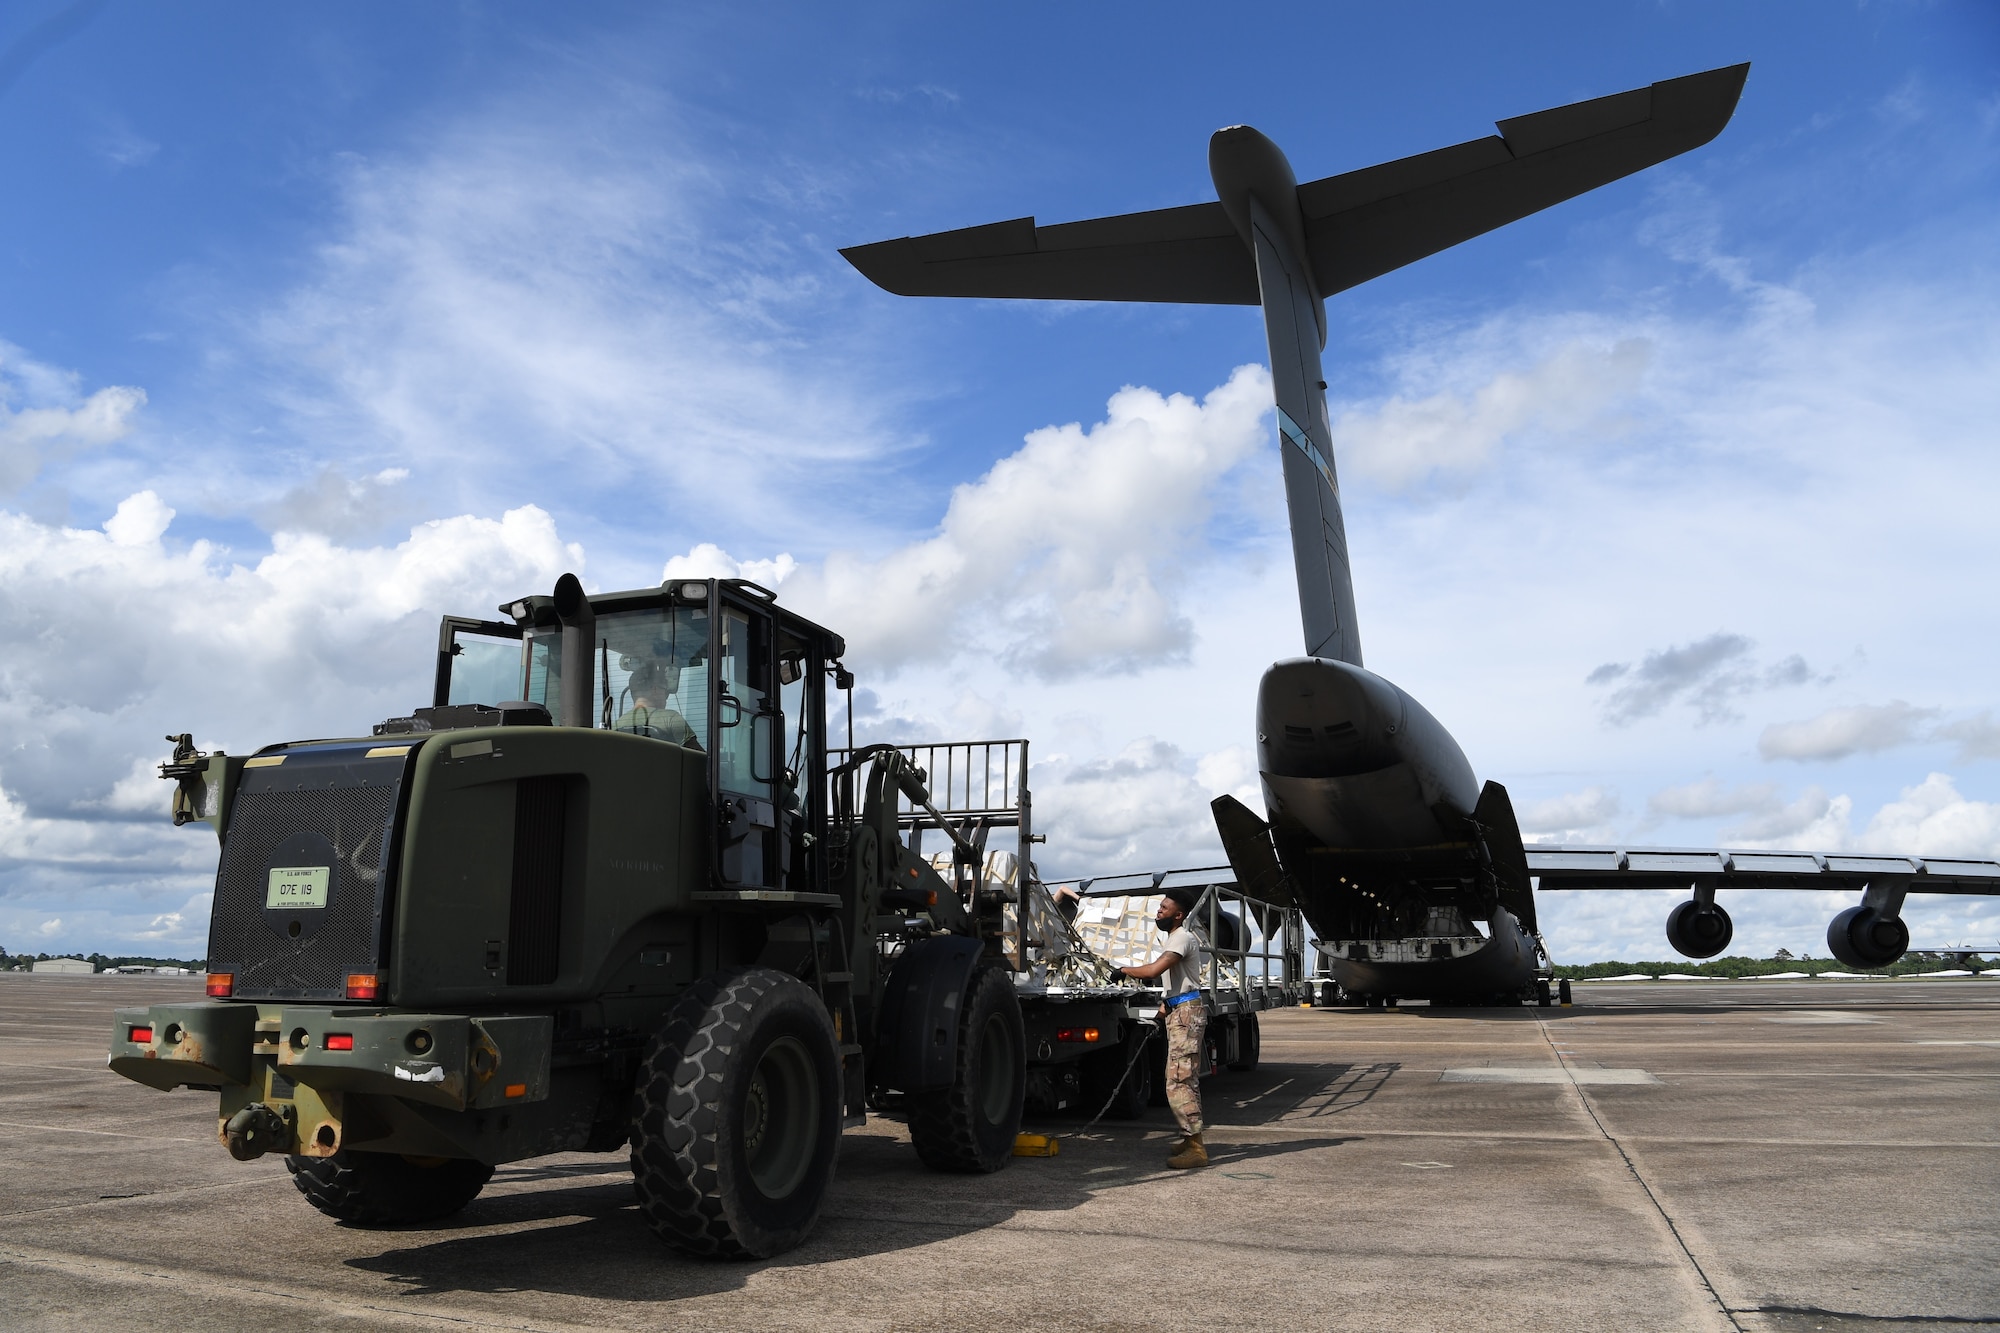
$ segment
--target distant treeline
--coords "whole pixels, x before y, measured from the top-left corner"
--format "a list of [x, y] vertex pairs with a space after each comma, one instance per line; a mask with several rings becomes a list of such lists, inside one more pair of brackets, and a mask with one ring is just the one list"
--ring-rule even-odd
[[1674, 974], [1720, 978], [1743, 978], [1793, 972], [1813, 974], [1830, 971], [1872, 975], [1895, 976], [1957, 968], [1975, 970], [2000, 964], [1983, 962], [1979, 956], [1953, 952], [1913, 951], [1888, 967], [1869, 969], [1852, 968], [1832, 959], [1781, 958], [1759, 959], [1731, 956], [1700, 962], [1682, 958], [1669, 961], [1611, 961], [1577, 965], [1557, 965], [1554, 970], [1557, 977], [1581, 980], [1641, 973], [1656, 976]]
[[41, 953], [35, 954], [12, 954], [0, 947], [0, 970], [20, 970], [29, 968], [37, 960], [84, 957], [100, 972], [109, 968], [130, 966], [167, 967], [181, 967], [193, 972], [206, 971], [206, 959], [163, 958], [147, 956], [108, 956], [97, 952], [86, 955]]

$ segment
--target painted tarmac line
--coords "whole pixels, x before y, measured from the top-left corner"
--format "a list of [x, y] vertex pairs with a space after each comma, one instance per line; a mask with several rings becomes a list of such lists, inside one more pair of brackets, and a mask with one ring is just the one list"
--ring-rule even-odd
[[[1862, 1149], [1894, 1151], [1960, 1150], [1969, 1151], [2000, 1151], [2000, 1140], [1829, 1139], [1752, 1136], [1621, 1134], [1622, 1142], [1652, 1146], [1729, 1147], [1792, 1147], [1806, 1149]], [[1471, 1142], [1574, 1143], [1598, 1142], [1600, 1136], [1593, 1132], [1535, 1134], [1510, 1131], [1392, 1129], [1349, 1122], [1352, 1127], [1342, 1136], [1348, 1143], [1405, 1138], [1461, 1140]], [[1238, 1136], [1323, 1134], [1336, 1126], [1325, 1124], [1290, 1126], [1289, 1124], [1250, 1126], [1225, 1125], [1209, 1126], [1208, 1137], [1225, 1144]]]
[[[1559, 1067], [1481, 1067], [1446, 1069], [1439, 1077], [1439, 1082], [1508, 1085], [1536, 1085], [1631, 1086], [1659, 1085], [1662, 1081], [1646, 1070], [1633, 1068], [1578, 1068], [1565, 1064]], [[1573, 1054], [1558, 1050], [1559, 1057]]]
[[65, 1126], [55, 1126], [5, 1120], [0, 1120], [0, 1126], [49, 1132], [126, 1138], [145, 1142], [208, 1143], [210, 1139], [131, 1134], [114, 1131], [107, 1131]]

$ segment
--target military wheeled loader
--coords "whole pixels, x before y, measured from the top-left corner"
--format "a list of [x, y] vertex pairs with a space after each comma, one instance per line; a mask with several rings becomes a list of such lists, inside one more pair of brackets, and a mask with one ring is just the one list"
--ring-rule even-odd
[[[936, 1169], [991, 1173], [1011, 1158], [1033, 1066], [1040, 1087], [1076, 1084], [1087, 1055], [1099, 1077], [1137, 1040], [1147, 1003], [1084, 950], [1056, 964], [1084, 983], [1026, 1023], [1014, 980], [1046, 967], [1051, 902], [1025, 872], [995, 878], [982, 820], [941, 813], [910, 755], [886, 745], [827, 750], [828, 688], [852, 690], [840, 637], [779, 607], [773, 594], [745, 580], [686, 580], [635, 592], [589, 595], [567, 574], [550, 594], [509, 602], [499, 620], [444, 618], [432, 703], [356, 737], [275, 744], [245, 756], [201, 752], [183, 735], [169, 764], [176, 823], [207, 822], [222, 839], [211, 920], [207, 1001], [118, 1011], [109, 1066], [138, 1083], [218, 1091], [220, 1140], [240, 1160], [281, 1153], [301, 1192], [324, 1214], [359, 1224], [390, 1225], [449, 1216], [477, 1195], [499, 1164], [556, 1152], [628, 1150], [644, 1215], [661, 1237], [701, 1256], [765, 1257], [798, 1243], [820, 1212], [843, 1128], [861, 1124], [871, 1100], [905, 1109], [918, 1155]], [[949, 851], [924, 858], [916, 825], [940, 830]], [[1017, 775], [1019, 847], [1033, 840]]]

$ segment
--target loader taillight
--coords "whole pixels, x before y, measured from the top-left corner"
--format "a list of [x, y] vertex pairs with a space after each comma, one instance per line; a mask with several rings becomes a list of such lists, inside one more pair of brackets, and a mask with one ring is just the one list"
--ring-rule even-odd
[[350, 1034], [327, 1034], [324, 1038], [324, 1049], [331, 1051], [350, 1051], [354, 1049], [354, 1037]]
[[153, 1039], [153, 1029], [149, 1026], [134, 1025], [128, 1028], [128, 1040], [134, 1043], [150, 1043]]
[[1093, 1027], [1087, 1028], [1059, 1028], [1056, 1035], [1058, 1042], [1094, 1043], [1100, 1040], [1100, 1029]]
[[207, 976], [206, 993], [209, 998], [228, 998], [233, 995], [234, 973], [209, 973]]
[[378, 974], [347, 974], [345, 981], [345, 998], [352, 1000], [361, 1000], [372, 1001], [378, 999]]

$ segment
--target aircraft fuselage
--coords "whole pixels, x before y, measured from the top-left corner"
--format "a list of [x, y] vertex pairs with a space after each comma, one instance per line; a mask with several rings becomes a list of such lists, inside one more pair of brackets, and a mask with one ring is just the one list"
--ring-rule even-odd
[[1538, 949], [1517, 916], [1502, 907], [1474, 817], [1481, 788], [1454, 737], [1422, 704], [1392, 682], [1357, 665], [1310, 656], [1280, 661], [1264, 673], [1257, 700], [1257, 753], [1266, 807], [1278, 856], [1343, 988], [1355, 994], [1478, 999], [1521, 991], [1532, 983]]

